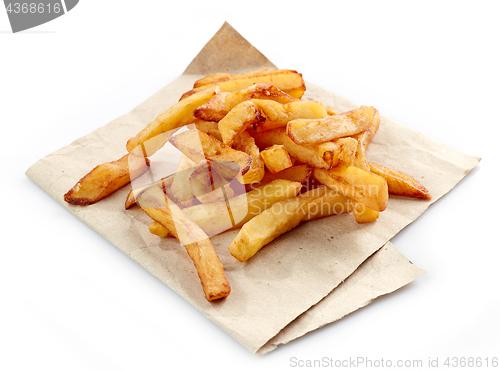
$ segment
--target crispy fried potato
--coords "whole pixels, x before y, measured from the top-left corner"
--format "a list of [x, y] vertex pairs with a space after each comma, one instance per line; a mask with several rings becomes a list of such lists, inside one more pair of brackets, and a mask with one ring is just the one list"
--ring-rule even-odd
[[248, 184], [258, 182], [264, 177], [265, 171], [264, 162], [260, 155], [260, 151], [255, 142], [254, 138], [250, 136], [250, 134], [246, 132], [242, 132], [236, 139], [233, 146], [234, 149], [244, 152], [248, 154], [252, 157], [252, 161], [250, 165], [250, 169], [243, 176], [243, 184]]
[[226, 114], [238, 104], [251, 99], [265, 99], [270, 100], [284, 104], [299, 100], [285, 93], [274, 86], [262, 83], [258, 83], [244, 89], [233, 92], [221, 92], [218, 94], [208, 102], [199, 107], [194, 111], [194, 115], [199, 119], [218, 122], [225, 117]]
[[304, 164], [293, 166], [275, 174], [269, 172], [265, 172], [264, 176], [260, 182], [249, 184], [246, 187], [247, 191], [254, 189], [267, 184], [277, 179], [283, 179], [304, 184], [308, 180], [312, 173], [312, 168], [310, 165]]
[[363, 156], [364, 156], [368, 147], [370, 143], [377, 131], [380, 125], [380, 115], [378, 111], [379, 110], [375, 110], [375, 114], [367, 129], [363, 132], [352, 136], [358, 141], [360, 150]]
[[147, 159], [131, 154], [127, 154], [118, 160], [99, 165], [78, 181], [64, 196], [64, 200], [70, 204], [79, 205], [88, 205], [93, 204], [108, 196], [145, 172], [149, 168], [149, 163]]
[[125, 202], [125, 209], [129, 209], [131, 207], [136, 204], [136, 196], [143, 192], [147, 189], [153, 187], [157, 187], [161, 189], [165, 192], [169, 192], [171, 186], [174, 180], [175, 174], [170, 175], [152, 183], [139, 187], [132, 189], [129, 193]]
[[197, 205], [182, 210], [189, 218], [197, 223], [202, 229], [206, 233], [210, 236], [215, 235], [234, 228], [239, 227], [263, 211], [270, 207], [275, 203], [284, 199], [296, 196], [302, 187], [300, 183], [279, 179], [249, 192], [234, 197], [225, 202], [219, 202]]
[[170, 189], [169, 195], [179, 206], [186, 207], [191, 206], [195, 197], [192, 188], [185, 185], [189, 183], [189, 179], [197, 166], [198, 165], [183, 154], [181, 156], [176, 172], [173, 176], [173, 180]]
[[340, 162], [345, 165], [353, 165], [355, 158], [356, 153], [358, 146], [357, 140], [351, 137], [347, 137], [345, 138], [340, 138], [334, 141], [334, 142], [340, 146], [340, 149], [338, 157]]
[[361, 203], [367, 207], [378, 211], [382, 211], [386, 208], [388, 200], [388, 189], [386, 180], [380, 176], [366, 171], [353, 166], [340, 165], [328, 171], [317, 168], [313, 170], [313, 177], [325, 185], [343, 195], [350, 198], [356, 202]]
[[262, 70], [253, 71], [248, 73], [242, 74], [238, 74], [216, 73], [208, 75], [203, 78], [198, 80], [194, 83], [193, 87], [196, 88], [210, 84], [215, 83], [236, 79], [240, 79], [258, 76], [265, 75], [269, 74], [272, 70], [268, 69], [260, 69]]
[[234, 196], [234, 191], [225, 180], [222, 176], [217, 173], [211, 166], [211, 162], [205, 160], [199, 164], [191, 174], [187, 182], [189, 186], [185, 188], [190, 188], [197, 199], [202, 203], [207, 203], [223, 201]]
[[305, 216], [302, 220], [304, 222], [338, 214], [347, 213], [351, 212], [353, 208], [353, 204], [350, 199], [342, 195], [337, 193], [337, 192], [327, 188], [324, 195], [317, 198], [310, 203], [309, 203], [307, 212]]
[[267, 148], [261, 152], [261, 156], [267, 169], [272, 173], [277, 173], [293, 166], [292, 161], [286, 149], [283, 145], [274, 145]]
[[287, 126], [287, 133], [294, 142], [298, 144], [314, 144], [321, 143], [356, 134], [367, 130], [374, 119], [376, 111], [373, 107], [361, 106], [360, 108], [340, 114], [317, 119], [298, 119], [289, 122]]
[[166, 111], [160, 115], [150, 124], [127, 142], [127, 151], [132, 152], [137, 146], [143, 146], [142, 151], [146, 157], [150, 156], [163, 146], [169, 138], [168, 137], [169, 132], [184, 125], [189, 124], [192, 120], [194, 110], [201, 105], [207, 102], [214, 97], [219, 90], [217, 86], [212, 86], [182, 101], [175, 104]]
[[222, 138], [219, 131], [217, 122], [200, 120], [196, 120], [192, 123], [194, 123], [196, 127], [196, 129], [209, 135], [222, 142]]
[[223, 119], [219, 121], [219, 130], [225, 144], [232, 146], [235, 139], [239, 134], [252, 125], [257, 132], [260, 125], [268, 123], [266, 130], [273, 129], [279, 127], [285, 127], [289, 121], [299, 118], [318, 118], [327, 116], [326, 110], [322, 104], [318, 102], [304, 101], [295, 101], [290, 103], [282, 104], [271, 100], [253, 99], [241, 103], [235, 106]]
[[252, 157], [249, 155], [243, 152], [235, 150], [214, 138], [198, 130], [189, 130], [176, 135], [169, 139], [170, 143], [193, 161], [197, 163], [205, 159], [213, 161], [226, 161], [233, 162], [239, 165], [242, 176], [249, 170], [252, 162]]
[[379, 212], [375, 210], [371, 209], [360, 203], [353, 202], [353, 204], [352, 211], [354, 216], [357, 223], [369, 223], [375, 221], [379, 216]]
[[294, 143], [286, 133], [285, 128], [281, 128], [268, 131], [262, 133], [258, 133], [249, 129], [248, 132], [253, 136], [258, 147], [262, 149], [266, 148], [275, 144], [279, 144], [284, 145], [287, 151], [291, 157], [295, 158], [303, 163], [322, 169], [330, 169], [338, 165], [339, 161], [338, 154], [339, 154], [340, 146], [333, 142], [326, 142], [318, 145], [304, 146]]
[[329, 115], [338, 115], [339, 113], [339, 111], [334, 108], [330, 106], [329, 106], [325, 108], [327, 109], [326, 110], [328, 114]]
[[167, 228], [158, 222], [154, 221], [150, 223], [148, 228], [150, 232], [151, 233], [156, 235], [160, 237], [175, 237], [171, 231]]
[[390, 194], [414, 198], [428, 200], [432, 198], [430, 194], [426, 188], [413, 178], [406, 174], [374, 163], [369, 162], [370, 171], [386, 179], [388, 185], [388, 189]]
[[183, 100], [192, 95], [204, 89], [212, 89], [215, 85], [219, 86], [221, 91], [226, 92], [232, 92], [246, 88], [257, 83], [264, 83], [274, 86], [284, 92], [295, 98], [301, 98], [306, 89], [304, 81], [301, 74], [291, 70], [270, 70], [266, 73], [253, 76], [248, 76], [241, 78], [236, 78], [223, 81], [217, 81], [213, 83], [197, 87], [189, 91], [182, 95], [181, 100]]
[[246, 261], [256, 254], [260, 249], [278, 237], [292, 229], [300, 223], [307, 213], [308, 209], [307, 205], [314, 200], [326, 193], [325, 187], [320, 187], [302, 194], [296, 197], [291, 198], [275, 203], [268, 209], [259, 214], [244, 225], [229, 246], [229, 250], [232, 256], [242, 262]]
[[137, 198], [139, 206], [153, 219], [161, 224], [173, 233], [178, 240], [184, 245], [197, 270], [206, 299], [212, 301], [229, 296], [231, 290], [230, 285], [226, 278], [222, 264], [213, 245], [208, 237], [197, 224], [184, 215], [182, 211], [173, 203], [168, 201], [160, 188], [150, 188], [141, 194]]

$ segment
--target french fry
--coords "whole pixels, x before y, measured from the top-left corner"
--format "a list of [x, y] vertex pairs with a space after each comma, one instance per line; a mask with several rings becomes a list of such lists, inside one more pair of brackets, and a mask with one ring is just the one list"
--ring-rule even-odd
[[212, 89], [215, 85], [219, 85], [221, 92], [232, 92], [246, 88], [257, 83], [262, 83], [274, 86], [284, 92], [295, 98], [301, 98], [305, 91], [305, 83], [301, 74], [291, 70], [269, 70], [265, 73], [252, 76], [247, 76], [240, 78], [233, 78], [228, 80], [220, 81], [196, 87], [182, 95], [181, 100], [183, 100], [192, 95], [204, 89]]
[[209, 135], [222, 142], [222, 138], [219, 131], [217, 122], [200, 120], [196, 120], [192, 123], [194, 123], [196, 127], [196, 129]]
[[252, 257], [263, 247], [278, 237], [292, 229], [300, 223], [307, 213], [308, 209], [307, 205], [314, 200], [326, 193], [325, 187], [320, 187], [295, 197], [284, 200], [276, 203], [243, 225], [239, 232], [229, 246], [229, 250], [232, 256], [242, 262], [246, 261]]
[[379, 110], [375, 110], [375, 114], [367, 129], [363, 132], [352, 136], [358, 141], [360, 150], [363, 156], [364, 156], [368, 147], [370, 143], [377, 131], [380, 125], [380, 115], [378, 111]]
[[353, 202], [353, 204], [352, 211], [354, 216], [357, 223], [369, 223], [375, 221], [379, 216], [379, 212], [375, 210], [369, 208], [364, 205], [364, 204]]
[[258, 83], [244, 89], [233, 92], [221, 92], [218, 94], [208, 102], [200, 106], [194, 111], [194, 115], [199, 119], [218, 122], [225, 117], [226, 114], [238, 104], [251, 99], [265, 99], [270, 100], [284, 104], [299, 100], [285, 93], [274, 86], [262, 83]]
[[274, 180], [279, 179], [283, 179], [304, 184], [308, 180], [312, 173], [313, 168], [309, 165], [305, 164], [301, 164], [286, 169], [274, 174], [270, 172], [266, 171], [261, 181], [247, 185], [246, 189], [249, 191], [251, 190], [267, 184]]
[[189, 97], [189, 98], [175, 104], [166, 111], [160, 115], [134, 137], [128, 140], [127, 145], [127, 151], [132, 152], [137, 146], [142, 146], [142, 150], [145, 157], [150, 156], [163, 146], [169, 138], [168, 133], [173, 130], [190, 123], [192, 120], [194, 110], [201, 105], [207, 102], [214, 97], [219, 90], [217, 86], [213, 86]]
[[426, 200], [431, 200], [431, 195], [426, 188], [413, 178], [406, 174], [374, 163], [369, 162], [370, 171], [386, 179], [388, 185], [388, 189], [390, 194]]
[[353, 208], [353, 203], [346, 197], [332, 190], [327, 188], [324, 195], [321, 196], [309, 203], [307, 212], [305, 216], [302, 220], [304, 222], [338, 214], [347, 213], [351, 212]]
[[292, 161], [286, 149], [283, 145], [274, 145], [267, 148], [261, 152], [261, 156], [267, 169], [272, 173], [277, 173], [293, 166]]
[[211, 166], [211, 162], [205, 160], [199, 164], [191, 174], [188, 181], [189, 186], [185, 188], [190, 188], [195, 197], [202, 203], [208, 203], [221, 201], [225, 201], [225, 199], [230, 198], [234, 196], [234, 191], [225, 180]]
[[386, 208], [388, 200], [388, 187], [385, 179], [377, 175], [358, 168], [354, 166], [339, 165], [328, 171], [317, 168], [313, 170], [313, 177], [323, 184], [356, 202], [361, 203], [367, 207], [378, 211], [382, 211]]
[[268, 69], [260, 69], [262, 70], [253, 71], [248, 73], [242, 74], [238, 74], [216, 73], [208, 75], [203, 78], [196, 81], [193, 86], [195, 88], [211, 84], [230, 80], [247, 78], [269, 74], [272, 70]]
[[175, 237], [171, 231], [161, 224], [159, 222], [153, 221], [154, 222], [150, 223], [148, 228], [150, 232], [151, 233], [156, 235], [160, 237]]
[[195, 266], [199, 276], [206, 299], [209, 301], [220, 299], [228, 296], [231, 290], [230, 285], [226, 278], [222, 264], [213, 245], [208, 237], [197, 224], [184, 215], [181, 209], [167, 199], [162, 191], [158, 188], [150, 188], [138, 196], [138, 203], [144, 212], [154, 220], [161, 224], [175, 235], [175, 236], [184, 246], [188, 254]]
[[356, 134], [367, 130], [374, 119], [376, 111], [373, 107], [361, 106], [360, 108], [340, 114], [317, 119], [305, 119], [303, 118], [291, 121], [287, 124], [287, 133], [294, 142], [298, 144], [314, 144], [321, 143]]
[[181, 156], [176, 172], [173, 176], [173, 180], [168, 193], [171, 198], [179, 205], [183, 207], [187, 207], [192, 205], [195, 195], [191, 187], [185, 185], [189, 183], [189, 179], [197, 166], [198, 165], [182, 153]]
[[235, 150], [214, 138], [198, 130], [189, 130], [169, 138], [169, 142], [180, 151], [193, 161], [197, 163], [205, 159], [212, 161], [224, 161], [233, 162], [239, 165], [242, 176], [249, 170], [252, 162], [252, 157], [249, 155], [243, 152]]
[[236, 139], [233, 147], [237, 150], [244, 152], [250, 155], [252, 158], [249, 171], [243, 175], [243, 184], [248, 184], [258, 182], [264, 177], [265, 172], [265, 168], [263, 159], [261, 158], [259, 149], [255, 143], [254, 138], [250, 136], [250, 134], [246, 132], [242, 132]]
[[131, 154], [127, 154], [118, 160], [99, 165], [78, 181], [64, 196], [64, 200], [70, 204], [79, 205], [88, 205], [93, 204], [110, 195], [127, 184], [132, 180], [144, 173], [149, 168], [149, 163], [147, 159]]
[[252, 125], [258, 131], [258, 127], [266, 123], [270, 123], [266, 130], [273, 129], [279, 127], [285, 127], [289, 121], [299, 118], [308, 118], [312, 119], [328, 116], [325, 108], [320, 102], [302, 101], [298, 100], [290, 103], [282, 104], [271, 100], [255, 99], [251, 99], [243, 102], [235, 106], [223, 119], [219, 121], [219, 130], [225, 144], [232, 146], [235, 139], [239, 134]]
[[286, 133], [285, 128], [280, 128], [260, 133], [250, 130], [247, 131], [253, 136], [258, 147], [263, 149], [276, 144], [279, 144], [284, 146], [291, 157], [293, 157], [302, 162], [321, 169], [330, 169], [338, 165], [339, 161], [338, 155], [340, 150], [340, 146], [333, 142], [326, 142], [318, 145], [304, 146], [294, 143]]

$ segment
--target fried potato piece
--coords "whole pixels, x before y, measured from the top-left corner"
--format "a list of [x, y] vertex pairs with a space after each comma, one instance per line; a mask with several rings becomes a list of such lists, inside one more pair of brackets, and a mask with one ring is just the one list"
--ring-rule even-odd
[[358, 140], [360, 151], [363, 156], [364, 156], [368, 147], [370, 143], [377, 131], [380, 125], [380, 115], [378, 110], [375, 110], [375, 114], [367, 129], [363, 132], [351, 136], [357, 140]]
[[189, 91], [182, 95], [181, 100], [183, 100], [192, 95], [204, 89], [212, 89], [215, 85], [219, 86], [221, 91], [226, 92], [232, 92], [246, 88], [257, 83], [264, 83], [274, 86], [284, 92], [295, 98], [301, 98], [306, 89], [304, 81], [301, 74], [296, 71], [288, 70], [269, 70], [268, 72], [261, 74], [252, 76], [248, 76], [240, 78], [235, 78], [223, 81], [218, 81], [197, 87]]
[[249, 170], [252, 162], [252, 157], [246, 153], [233, 149], [214, 138], [198, 130], [189, 130], [169, 138], [169, 142], [180, 151], [193, 161], [197, 163], [205, 159], [213, 161], [226, 161], [233, 162], [239, 165], [242, 176]]
[[358, 142], [355, 138], [348, 137], [342, 138], [333, 141], [340, 146], [340, 149], [338, 157], [340, 162], [345, 165], [353, 165], [355, 158], [356, 152], [358, 148]]
[[375, 210], [369, 208], [364, 205], [364, 204], [353, 202], [353, 204], [352, 211], [354, 216], [357, 223], [369, 223], [375, 221], [379, 216], [379, 212]]
[[318, 145], [304, 146], [294, 143], [286, 133], [285, 128], [281, 128], [268, 131], [262, 133], [258, 133], [249, 129], [248, 132], [253, 136], [258, 147], [263, 149], [276, 144], [284, 145], [290, 156], [306, 164], [323, 169], [330, 169], [338, 165], [339, 161], [338, 154], [339, 156], [340, 146], [333, 142], [326, 142]]
[[186, 156], [182, 154], [175, 174], [173, 174], [173, 180], [168, 193], [171, 198], [178, 204], [183, 207], [187, 207], [192, 205], [195, 195], [191, 187], [187, 186], [189, 179], [197, 166], [197, 164], [191, 160]]
[[[217, 86], [213, 86], [189, 97], [189, 98], [175, 104], [166, 111], [160, 115], [134, 137], [128, 140], [127, 145], [127, 151], [132, 152], [137, 146], [143, 146], [142, 151], [146, 157], [150, 156], [163, 146], [168, 139], [168, 133], [173, 130], [189, 123], [192, 121], [193, 111], [198, 107], [213, 98], [219, 90]], [[160, 135], [164, 133], [166, 135]]]
[[157, 187], [161, 189], [165, 192], [170, 189], [174, 179], [175, 175], [176, 174], [172, 174], [152, 183], [139, 187], [132, 189], [129, 193], [126, 199], [125, 204], [125, 209], [129, 209], [131, 207], [136, 204], [136, 196], [143, 192], [147, 189], [153, 187]]
[[270, 172], [265, 172], [264, 176], [260, 182], [250, 184], [246, 186], [247, 191], [254, 189], [269, 183], [277, 179], [284, 179], [303, 184], [308, 180], [312, 173], [313, 168], [309, 165], [305, 164], [301, 164], [286, 169], [274, 174]]
[[309, 203], [307, 212], [305, 216], [302, 220], [304, 222], [338, 214], [347, 213], [351, 212], [353, 208], [353, 202], [348, 198], [332, 190], [327, 188], [324, 195], [317, 198], [310, 203]]
[[210, 84], [215, 83], [236, 79], [240, 79], [258, 76], [265, 75], [269, 74], [272, 70], [268, 69], [260, 69], [262, 70], [253, 71], [248, 73], [242, 74], [215, 73], [206, 76], [200, 79], [195, 82], [193, 87], [196, 88]]
[[258, 182], [263, 178], [265, 173], [265, 169], [264, 162], [260, 155], [260, 151], [255, 142], [254, 138], [250, 134], [246, 132], [242, 132], [236, 139], [233, 146], [234, 149], [244, 152], [248, 154], [252, 157], [252, 161], [250, 165], [250, 169], [243, 176], [243, 184], [248, 184]]
[[358, 168], [354, 166], [348, 166], [340, 164], [336, 167], [328, 171], [317, 168], [313, 170], [313, 177], [325, 185], [343, 195], [350, 198], [354, 201], [362, 204], [371, 209], [378, 211], [382, 211], [386, 208], [388, 200], [388, 188], [386, 180], [380, 176]]
[[326, 108], [327, 114], [330, 115], [338, 115], [339, 113], [339, 111], [334, 108], [330, 106], [329, 106], [327, 107]]
[[155, 221], [151, 223], [150, 224], [148, 228], [150, 232], [151, 233], [156, 235], [160, 237], [175, 237], [171, 231], [167, 228], [158, 222]]
[[369, 162], [370, 171], [386, 179], [388, 186], [388, 190], [390, 194], [426, 200], [430, 200], [432, 197], [428, 190], [416, 180], [405, 173], [384, 167], [384, 166]]
[[196, 127], [196, 129], [209, 135], [222, 142], [222, 138], [218, 128], [218, 123], [213, 121], [196, 120], [192, 123], [194, 123]]
[[149, 163], [146, 158], [139, 157], [132, 154], [127, 154], [118, 160], [99, 165], [78, 181], [64, 196], [64, 200], [70, 204], [79, 205], [88, 205], [93, 204], [113, 193], [127, 184], [132, 180], [144, 173], [149, 168]]
[[362, 106], [360, 108], [340, 114], [317, 119], [298, 119], [289, 122], [287, 126], [287, 133], [294, 142], [298, 144], [314, 144], [321, 143], [356, 134], [367, 130], [374, 119], [376, 111], [374, 107]]
[[174, 204], [165, 199], [163, 192], [158, 188], [150, 188], [138, 196], [138, 204], [146, 214], [172, 232], [175, 236], [184, 246], [188, 254], [195, 266], [199, 276], [206, 299], [209, 301], [220, 299], [228, 296], [231, 290], [230, 285], [226, 278], [222, 264], [213, 245], [208, 237], [196, 223], [191, 220]]
[[296, 101], [284, 104], [269, 100], [253, 99], [241, 103], [235, 106], [219, 123], [219, 130], [225, 144], [232, 146], [235, 138], [242, 132], [252, 125], [256, 130], [265, 123], [271, 124], [265, 129], [269, 130], [279, 127], [285, 127], [289, 121], [299, 118], [318, 118], [327, 116], [325, 107], [320, 102], [302, 101]]
[[232, 256], [242, 262], [246, 261], [256, 254], [260, 249], [278, 237], [292, 229], [300, 223], [307, 213], [308, 209], [307, 205], [314, 200], [326, 193], [326, 187], [320, 187], [302, 194], [296, 197], [290, 198], [276, 203], [243, 225], [239, 232], [229, 246], [229, 250]]
[[194, 110], [194, 114], [197, 118], [209, 121], [214, 121], [218, 122], [225, 117], [226, 114], [238, 104], [251, 99], [263, 99], [270, 100], [284, 104], [299, 100], [285, 93], [274, 86], [262, 83], [258, 83], [244, 89], [233, 92], [222, 92], [218, 94], [208, 102]]
[[283, 145], [274, 145], [267, 148], [261, 152], [261, 156], [267, 169], [272, 173], [277, 173], [293, 166], [292, 161], [286, 149]]
[[196, 205], [182, 210], [189, 218], [197, 223], [202, 229], [206, 233], [210, 236], [215, 235], [234, 228], [239, 227], [263, 211], [270, 207], [275, 203], [284, 199], [296, 196], [299, 192], [302, 186], [300, 183], [279, 179], [268, 184], [243, 194], [234, 197], [225, 202], [219, 202]]
[[220, 201], [223, 201], [234, 196], [234, 191], [224, 179], [213, 168], [212, 170], [211, 162], [205, 160], [199, 164], [191, 174], [187, 182], [189, 186], [184, 185], [185, 188], [190, 188], [195, 197], [202, 203], [208, 203]]

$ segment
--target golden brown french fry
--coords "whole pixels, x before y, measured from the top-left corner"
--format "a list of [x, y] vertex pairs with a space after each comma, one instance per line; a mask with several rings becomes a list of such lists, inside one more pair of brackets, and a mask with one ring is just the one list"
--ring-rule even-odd
[[372, 107], [362, 106], [360, 108], [340, 114], [316, 119], [298, 119], [289, 122], [287, 126], [287, 133], [294, 142], [298, 144], [314, 144], [321, 143], [356, 134], [365, 131], [374, 120], [376, 110]]
[[330, 106], [326, 107], [326, 108], [328, 115], [335, 115], [339, 114], [339, 111], [334, 108]]
[[252, 157], [246, 153], [233, 149], [214, 138], [198, 130], [189, 130], [173, 136], [169, 140], [170, 143], [193, 161], [197, 163], [205, 159], [212, 161], [220, 161], [233, 162], [239, 165], [242, 176], [249, 170], [252, 162]]
[[302, 185], [299, 183], [286, 180], [278, 179], [266, 185], [253, 190], [247, 193], [236, 196], [230, 199], [226, 202], [219, 202], [197, 205], [182, 210], [189, 218], [197, 223], [202, 229], [206, 233], [210, 236], [215, 235], [234, 228], [239, 227], [252, 218], [268, 208], [273, 204], [284, 199], [296, 196], [299, 192]]
[[244, 152], [248, 154], [252, 157], [252, 161], [250, 165], [250, 169], [243, 176], [243, 184], [248, 184], [258, 182], [262, 179], [265, 173], [264, 161], [262, 159], [260, 155], [260, 151], [255, 142], [254, 138], [250, 134], [246, 132], [242, 132], [235, 140], [233, 148], [240, 151]]
[[354, 166], [346, 166], [341, 164], [336, 167], [328, 171], [317, 168], [313, 170], [313, 177], [325, 185], [343, 195], [350, 198], [356, 202], [361, 203], [367, 207], [378, 211], [382, 211], [386, 208], [388, 200], [388, 189], [386, 180], [380, 176], [358, 168]]
[[127, 142], [127, 151], [132, 152], [137, 146], [142, 146], [142, 151], [146, 157], [150, 156], [163, 146], [169, 138], [169, 132], [182, 126], [188, 124], [192, 121], [193, 112], [196, 108], [212, 99], [219, 90], [217, 86], [213, 86], [189, 97], [189, 98], [175, 104], [166, 111], [160, 115], [134, 137]]
[[364, 156], [368, 147], [370, 143], [377, 131], [380, 125], [380, 116], [379, 112], [375, 108], [375, 114], [367, 129], [365, 131], [355, 135], [352, 137], [358, 140], [360, 150], [363, 155]]
[[234, 196], [234, 191], [224, 179], [211, 167], [211, 162], [205, 160], [199, 164], [189, 177], [187, 184], [184, 184], [184, 187], [189, 187], [198, 200], [202, 203], [209, 203], [223, 201]]
[[289, 121], [299, 118], [313, 119], [328, 116], [325, 108], [320, 102], [304, 101], [296, 101], [284, 104], [270, 100], [256, 99], [252, 99], [241, 103], [235, 106], [223, 119], [219, 121], [219, 130], [225, 144], [232, 146], [235, 139], [238, 135], [252, 125], [256, 129], [265, 123], [272, 123], [266, 130], [269, 130], [278, 127], [285, 127]]
[[357, 140], [351, 137], [347, 137], [345, 138], [340, 138], [334, 141], [334, 142], [340, 146], [340, 149], [338, 157], [340, 162], [345, 165], [353, 165], [355, 158], [356, 153], [358, 146]]
[[296, 197], [290, 198], [276, 203], [243, 225], [239, 232], [229, 246], [229, 250], [232, 256], [242, 262], [246, 261], [256, 254], [260, 249], [278, 237], [292, 229], [300, 223], [307, 213], [308, 209], [307, 205], [317, 198], [325, 194], [326, 190], [325, 187], [320, 187], [302, 194]]
[[330, 189], [326, 189], [325, 194], [321, 196], [309, 203], [307, 212], [305, 216], [302, 221], [308, 221], [317, 219], [333, 215], [344, 213], [348, 213], [352, 211], [353, 207], [353, 203], [346, 197]]
[[215, 73], [206, 76], [198, 80], [194, 83], [193, 87], [196, 88], [210, 84], [215, 83], [236, 79], [240, 79], [269, 74], [273, 70], [267, 69], [260, 69], [262, 70], [253, 71], [248, 73], [242, 74]]
[[306, 146], [299, 145], [293, 142], [287, 134], [284, 128], [280, 128], [260, 133], [250, 130], [247, 131], [253, 136], [258, 147], [262, 149], [266, 148], [275, 144], [279, 144], [284, 145], [290, 156], [293, 157], [302, 162], [318, 168], [329, 169], [338, 165], [339, 161], [338, 154], [339, 154], [340, 146], [333, 142], [327, 142], [316, 145]]
[[293, 166], [275, 174], [269, 172], [265, 172], [264, 176], [260, 182], [250, 184], [246, 186], [247, 191], [254, 189], [267, 184], [274, 180], [279, 179], [284, 179], [303, 184], [308, 180], [312, 173], [312, 168], [310, 165], [304, 164]]
[[131, 154], [127, 154], [118, 160], [99, 165], [92, 170], [77, 182], [64, 196], [64, 200], [70, 204], [79, 205], [88, 205], [93, 204], [108, 196], [145, 172], [149, 168], [149, 163], [147, 159]]
[[277, 144], [267, 148], [261, 152], [261, 156], [268, 171], [274, 174], [293, 166], [292, 161], [285, 147]]
[[295, 98], [301, 98], [305, 91], [305, 83], [301, 74], [291, 70], [269, 70], [267, 73], [239, 78], [235, 78], [223, 81], [217, 81], [213, 83], [200, 86], [193, 89], [185, 93], [181, 98], [182, 100], [204, 89], [208, 89], [213, 88], [214, 85], [218, 85], [223, 92], [230, 92], [240, 90], [248, 87], [257, 83], [263, 83], [272, 85]]
[[222, 141], [222, 138], [219, 131], [217, 122], [200, 120], [196, 120], [193, 122], [198, 130], [207, 134], [211, 136], [220, 141]]
[[192, 205], [195, 195], [191, 187], [187, 186], [190, 177], [197, 167], [196, 163], [183, 154], [181, 156], [176, 172], [173, 176], [173, 180], [168, 193], [171, 198], [179, 205], [183, 207], [187, 207]]
[[226, 114], [238, 104], [251, 99], [263, 99], [272, 100], [284, 104], [299, 100], [290, 96], [274, 86], [262, 83], [258, 83], [244, 89], [232, 92], [222, 92], [218, 94], [208, 102], [199, 107], [194, 111], [194, 115], [199, 119], [218, 122], [225, 117]]
[[369, 162], [370, 171], [386, 179], [388, 185], [388, 189], [390, 194], [426, 200], [430, 200], [432, 197], [428, 190], [421, 184], [413, 178], [406, 174], [374, 163]]
[[148, 226], [150, 233], [154, 234], [160, 237], [175, 237], [172, 232], [161, 224], [158, 222], [154, 221]]
[[375, 221], [379, 216], [379, 212], [375, 210], [371, 209], [360, 203], [353, 202], [353, 204], [352, 211], [354, 216], [357, 223], [367, 223]]
[[152, 183], [139, 187], [132, 189], [127, 196], [125, 203], [125, 209], [129, 209], [131, 207], [136, 204], [136, 196], [143, 192], [148, 188], [157, 187], [161, 189], [166, 192], [169, 191], [174, 179], [175, 173], [170, 175]]
[[174, 203], [169, 201], [165, 196], [162, 190], [156, 188], [150, 188], [138, 196], [137, 200], [140, 207], [153, 219], [161, 224], [173, 233], [178, 240], [184, 245], [197, 270], [206, 299], [209, 301], [220, 299], [228, 296], [231, 290], [230, 285], [226, 278], [222, 264], [213, 245], [208, 237], [197, 224], [188, 218]]

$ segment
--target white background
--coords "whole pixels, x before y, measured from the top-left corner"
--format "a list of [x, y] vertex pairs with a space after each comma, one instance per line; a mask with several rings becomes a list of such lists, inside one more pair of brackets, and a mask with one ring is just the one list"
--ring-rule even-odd
[[[2, 231], [0, 262], [0, 370], [167, 370], [192, 367], [223, 370], [292, 369], [291, 358], [306, 359], [365, 357], [375, 360], [424, 360], [439, 358], [441, 365], [447, 357], [484, 357], [500, 357], [500, 336], [498, 159], [500, 76], [498, 2], [378, 1], [288, 2], [253, 1], [237, 7], [236, 2], [194, 1], [174, 6], [162, 1], [82, 1], [64, 17], [19, 34], [12, 34], [6, 13], [0, 8], [0, 87]], [[339, 321], [262, 357], [254, 356], [177, 295], [58, 204], [23, 174], [28, 167], [40, 158], [129, 111], [178, 76], [226, 20], [279, 67], [299, 70], [310, 81], [362, 104], [374, 105], [380, 112], [461, 151], [484, 158], [478, 167], [447, 195], [392, 240], [404, 255], [428, 272], [412, 284]]]

